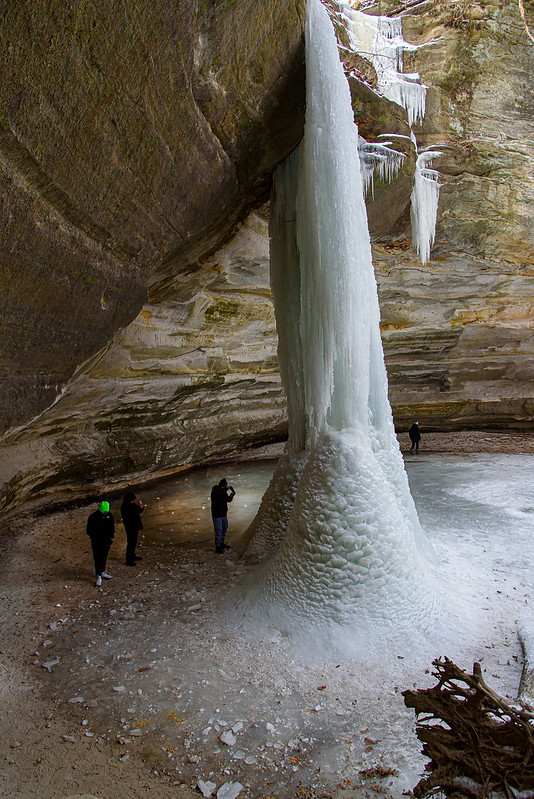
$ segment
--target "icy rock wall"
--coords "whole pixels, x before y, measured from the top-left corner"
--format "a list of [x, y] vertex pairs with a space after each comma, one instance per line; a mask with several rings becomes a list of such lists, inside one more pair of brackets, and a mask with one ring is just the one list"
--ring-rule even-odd
[[[430, 161], [442, 153], [419, 153], [413, 126], [422, 122], [425, 115], [427, 86], [421, 83], [418, 73], [403, 73], [403, 52], [416, 50], [417, 46], [410, 44], [403, 39], [402, 19], [371, 15], [355, 10], [347, 3], [339, 3], [351, 40], [351, 46], [371, 61], [376, 71], [378, 89], [383, 96], [405, 109], [407, 113], [411, 136], [417, 157], [411, 201], [412, 242], [423, 264], [428, 261], [435, 234], [440, 188], [438, 172], [428, 168]], [[390, 182], [396, 177], [406, 155], [391, 148], [392, 142], [369, 143], [360, 138], [360, 152], [365, 194], [370, 188], [374, 192], [374, 175], [376, 171], [380, 179]]]
[[[394, 432], [380, 335], [378, 303], [357, 150], [358, 133], [353, 118], [348, 87], [339, 59], [335, 37], [327, 12], [318, 0], [309, 0], [306, 33], [307, 106], [304, 138], [298, 153], [276, 172], [271, 259], [275, 302], [280, 319], [279, 346], [281, 369], [288, 395], [290, 442], [287, 452], [295, 455], [283, 461], [269, 489], [271, 500], [286, 482], [293, 492], [297, 476], [294, 464], [304, 420], [306, 441], [301, 461], [306, 463], [299, 479], [285, 534], [277, 551], [250, 592], [247, 601], [282, 629], [299, 628], [302, 621], [318, 627], [352, 626], [357, 619], [359, 633], [378, 622], [389, 627], [424, 619], [434, 601], [423, 552], [424, 542]], [[279, 495], [272, 514], [281, 529], [279, 506], [289, 507]], [[263, 525], [250, 545], [257, 552], [257, 538], [265, 537]], [[269, 520], [269, 502], [262, 505], [262, 518]]]
[[401, 18], [395, 18], [384, 16], [373, 16], [354, 9], [347, 3], [339, 3], [340, 7], [345, 15], [352, 38], [353, 46], [366, 57], [370, 59], [376, 71], [379, 91], [388, 99], [402, 106], [406, 110], [410, 127], [423, 119], [425, 112], [426, 86], [420, 83], [418, 73], [403, 73], [403, 52], [417, 49], [403, 39]]

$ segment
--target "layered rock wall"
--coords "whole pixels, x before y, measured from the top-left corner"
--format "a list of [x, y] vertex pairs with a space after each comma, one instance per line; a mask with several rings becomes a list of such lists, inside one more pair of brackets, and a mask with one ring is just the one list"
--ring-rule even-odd
[[[441, 188], [436, 236], [430, 263], [420, 266], [403, 234], [381, 235], [375, 249], [375, 266], [381, 290], [384, 342], [396, 421], [406, 425], [412, 416], [433, 429], [450, 429], [495, 427], [532, 428], [534, 409], [534, 336], [532, 310], [534, 303], [534, 94], [531, 78], [534, 68], [534, 42], [529, 38], [517, 4], [492, 0], [478, 4], [434, 1], [415, 5], [403, 16], [405, 39], [421, 46], [405, 64], [406, 71], [418, 71], [428, 88], [425, 120], [415, 130], [419, 148], [444, 143], [443, 155], [432, 164], [440, 171]], [[534, 6], [525, 3], [527, 17], [534, 19]]]
[[3, 60], [0, 87], [0, 432], [28, 420], [56, 398], [76, 367], [108, 343], [113, 334], [136, 316], [147, 296], [147, 285], [171, 277], [226, 238], [247, 210], [268, 198], [271, 169], [298, 143], [303, 119], [303, 74], [302, 29], [305, 13], [305, 0], [172, 0], [129, 0], [116, 4], [98, 0], [58, 4], [47, 0], [4, 3], [0, 33]]

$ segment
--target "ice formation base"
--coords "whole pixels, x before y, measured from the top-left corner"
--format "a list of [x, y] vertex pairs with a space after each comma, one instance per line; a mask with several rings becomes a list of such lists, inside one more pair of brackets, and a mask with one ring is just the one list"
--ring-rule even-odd
[[286, 534], [277, 552], [255, 579], [243, 606], [264, 623], [270, 624], [283, 632], [330, 639], [345, 648], [357, 650], [380, 642], [385, 635], [391, 642], [409, 629], [431, 630], [439, 616], [433, 570], [406, 522], [406, 514], [411, 509], [399, 506], [399, 497], [371, 446], [363, 441], [360, 431], [324, 432], [311, 453], [300, 480]]

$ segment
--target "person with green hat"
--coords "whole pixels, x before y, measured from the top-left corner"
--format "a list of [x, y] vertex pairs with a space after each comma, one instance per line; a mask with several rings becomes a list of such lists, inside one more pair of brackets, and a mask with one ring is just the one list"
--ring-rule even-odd
[[107, 579], [111, 579], [111, 575], [106, 572], [106, 566], [107, 558], [115, 533], [115, 525], [114, 518], [110, 510], [110, 504], [106, 501], [102, 501], [97, 510], [92, 513], [88, 518], [86, 531], [90, 538], [96, 574], [96, 586], [101, 586], [102, 582], [102, 578]]

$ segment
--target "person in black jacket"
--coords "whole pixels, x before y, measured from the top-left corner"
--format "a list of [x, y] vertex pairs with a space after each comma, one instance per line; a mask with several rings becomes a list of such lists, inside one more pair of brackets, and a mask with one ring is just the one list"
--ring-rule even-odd
[[134, 493], [130, 491], [124, 497], [121, 506], [120, 511], [126, 534], [127, 539], [126, 556], [126, 566], [136, 566], [136, 561], [143, 559], [135, 554], [138, 538], [139, 530], [143, 529], [143, 523], [141, 519], [141, 514], [145, 507], [145, 505], [142, 501], [137, 499]]
[[416, 422], [415, 420], [409, 431], [409, 435], [411, 443], [410, 455], [412, 454], [415, 446], [415, 454], [418, 454], [419, 450], [419, 443], [421, 439], [421, 435], [417, 420]]
[[108, 501], [102, 501], [98, 509], [88, 517], [86, 530], [87, 534], [90, 538], [95, 568], [97, 586], [102, 585], [102, 578], [107, 579], [111, 579], [111, 575], [106, 572], [106, 566], [107, 558], [115, 533], [115, 527], [114, 518], [110, 511], [110, 506]]
[[219, 481], [218, 485], [213, 486], [211, 493], [211, 513], [214, 527], [215, 537], [215, 550], [218, 554], [222, 554], [225, 550], [229, 548], [225, 543], [225, 538], [228, 527], [228, 521], [227, 517], [228, 507], [228, 503], [232, 501], [236, 493], [232, 486], [228, 486], [227, 480], [224, 478]]

